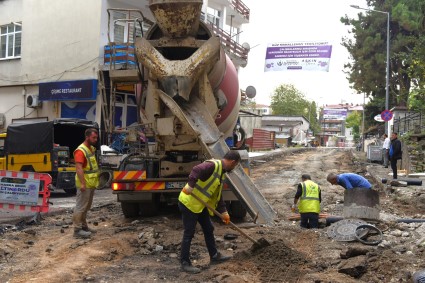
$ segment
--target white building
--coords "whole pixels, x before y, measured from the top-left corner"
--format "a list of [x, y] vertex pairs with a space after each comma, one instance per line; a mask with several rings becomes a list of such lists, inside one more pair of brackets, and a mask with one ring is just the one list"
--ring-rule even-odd
[[[148, 29], [153, 18], [147, 0], [2, 0], [0, 6], [0, 116], [4, 115], [3, 131], [13, 119], [47, 117], [48, 121], [57, 118], [80, 118], [92, 120], [102, 124], [102, 96], [99, 90], [99, 71], [104, 70], [105, 80], [107, 84], [109, 67], [104, 64], [108, 62], [108, 23], [109, 18], [109, 39], [117, 43], [133, 42], [133, 19], [139, 17], [137, 12], [121, 10], [110, 10], [110, 20], [108, 14], [108, 9], [116, 8], [140, 10], [146, 19], [136, 30], [136, 35]], [[239, 0], [203, 0], [202, 13], [203, 20], [214, 24], [213, 31], [222, 38], [224, 49], [237, 67], [246, 65], [248, 49], [241, 46], [237, 41], [242, 25], [249, 22], [249, 9]], [[134, 95], [136, 87], [122, 86], [122, 91], [116, 103], [115, 125], [125, 127], [136, 121], [136, 105]], [[129, 19], [127, 22], [118, 19]]]
[[307, 138], [308, 130], [310, 127], [310, 123], [305, 117], [301, 116], [295, 116], [273, 115], [266, 115], [262, 117], [262, 129], [270, 131], [274, 131], [276, 134], [276, 139], [277, 143], [281, 144], [285, 144], [288, 139], [295, 143], [304, 144], [309, 141]]

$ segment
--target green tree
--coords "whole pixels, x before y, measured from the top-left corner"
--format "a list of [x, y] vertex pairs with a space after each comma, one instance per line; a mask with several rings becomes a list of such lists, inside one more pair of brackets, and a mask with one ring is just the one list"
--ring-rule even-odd
[[275, 89], [271, 97], [271, 103], [272, 113], [275, 115], [302, 116], [310, 120], [310, 127], [314, 133], [320, 131], [320, 127], [317, 118], [317, 109], [315, 101], [309, 102], [302, 93], [291, 84], [282, 84]]
[[304, 94], [303, 94], [291, 84], [282, 84], [275, 89], [273, 94], [271, 97], [271, 106], [273, 114], [278, 115], [304, 115], [305, 111], [309, 106], [308, 102], [305, 98]]
[[351, 128], [352, 130], [353, 136], [355, 140], [358, 140], [360, 137], [360, 126], [362, 121], [362, 117], [360, 113], [357, 111], [352, 111], [347, 117], [345, 122], [346, 128]]
[[[367, 0], [369, 9], [390, 12], [390, 74], [389, 103], [390, 107], [400, 105], [407, 105], [412, 90], [416, 90], [422, 99], [424, 94], [425, 68], [425, 52], [423, 47], [425, 42], [425, 0]], [[341, 18], [341, 22], [352, 27], [351, 32], [354, 38], [348, 37], [343, 38], [342, 45], [346, 47], [352, 57], [353, 61], [345, 65], [345, 70], [348, 79], [354, 89], [359, 93], [364, 93], [371, 98], [385, 98], [374, 101], [384, 101], [379, 111], [385, 110], [386, 56], [387, 22], [387, 15], [376, 12], [360, 12], [357, 19], [351, 19], [346, 16]]]

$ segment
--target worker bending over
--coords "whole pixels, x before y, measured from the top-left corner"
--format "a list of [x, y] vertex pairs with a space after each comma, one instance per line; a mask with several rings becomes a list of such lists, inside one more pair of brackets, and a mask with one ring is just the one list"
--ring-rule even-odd
[[214, 228], [210, 218], [214, 213], [209, 211], [205, 205], [191, 195], [195, 195], [216, 210], [222, 214], [223, 223], [230, 224], [230, 217], [227, 211], [225, 203], [222, 197], [222, 191], [223, 181], [225, 177], [224, 173], [229, 172], [235, 168], [239, 163], [241, 158], [238, 151], [231, 150], [225, 154], [222, 160], [208, 160], [194, 167], [190, 173], [188, 182], [180, 193], [178, 205], [182, 215], [184, 230], [181, 246], [181, 253], [180, 258], [182, 270], [189, 273], [198, 273], [202, 270], [192, 265], [190, 259], [190, 246], [195, 233], [195, 229], [197, 222], [201, 225], [203, 232], [211, 263], [220, 263], [232, 258], [229, 256], [225, 256], [217, 251], [215, 240], [213, 232]]
[[368, 180], [361, 176], [353, 173], [346, 173], [340, 174], [330, 173], [327, 177], [327, 181], [333, 185], [337, 184], [347, 189], [360, 188], [371, 189], [372, 187]]

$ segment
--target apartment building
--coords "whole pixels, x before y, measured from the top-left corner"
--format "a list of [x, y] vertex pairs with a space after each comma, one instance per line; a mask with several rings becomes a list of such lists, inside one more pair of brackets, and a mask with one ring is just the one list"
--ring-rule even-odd
[[[112, 60], [111, 42], [116, 46], [123, 45], [125, 50], [115, 50], [117, 58], [123, 53], [121, 68], [134, 67], [134, 36], [142, 36], [153, 23], [153, 17], [150, 11], [148, 0], [60, 0], [2, 0], [0, 5], [0, 117], [4, 117], [4, 123], [0, 123], [0, 131], [4, 130], [13, 119], [26, 118], [48, 119], [61, 118], [79, 118], [92, 120], [102, 124], [102, 107], [108, 97], [101, 94], [100, 87], [108, 84]], [[249, 23], [250, 9], [240, 0], [204, 0], [201, 19], [208, 24], [216, 35], [220, 36], [223, 47], [237, 68], [246, 66], [249, 48], [245, 45], [239, 44], [239, 34], [242, 30], [242, 25]], [[125, 127], [137, 121], [137, 110], [136, 103], [137, 81], [130, 85], [118, 86], [113, 117], [115, 127]], [[129, 52], [133, 47], [133, 54]]]
[[[329, 145], [330, 146], [338, 146], [343, 147], [347, 145], [352, 147], [354, 143], [352, 131], [350, 128], [346, 128], [345, 121], [348, 115], [353, 112], [356, 111], [363, 113], [363, 105], [355, 105], [346, 103], [348, 104], [343, 104], [327, 105], [322, 108], [320, 114], [320, 123], [322, 131], [318, 135], [320, 138], [320, 144], [323, 146]], [[334, 143], [330, 144], [331, 138], [333, 138], [333, 142]]]

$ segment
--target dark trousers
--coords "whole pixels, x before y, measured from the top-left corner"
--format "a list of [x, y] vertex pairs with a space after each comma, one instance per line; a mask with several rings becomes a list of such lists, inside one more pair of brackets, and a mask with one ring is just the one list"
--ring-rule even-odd
[[204, 234], [205, 241], [210, 257], [213, 257], [217, 252], [214, 235], [213, 233], [214, 229], [207, 207], [200, 213], [194, 213], [188, 209], [185, 205], [178, 201], [178, 207], [182, 214], [182, 217], [184, 229], [183, 237], [181, 245], [181, 251], [180, 260], [182, 264], [184, 263], [191, 264], [190, 257], [190, 250], [191, 242], [193, 238], [195, 233], [195, 228], [198, 221], [200, 224]]
[[308, 228], [306, 229], [314, 228], [318, 228], [319, 218], [319, 214], [317, 213], [300, 213], [301, 216], [300, 225], [303, 228]]
[[397, 179], [397, 159], [391, 159], [391, 166], [393, 173], [393, 179]]

